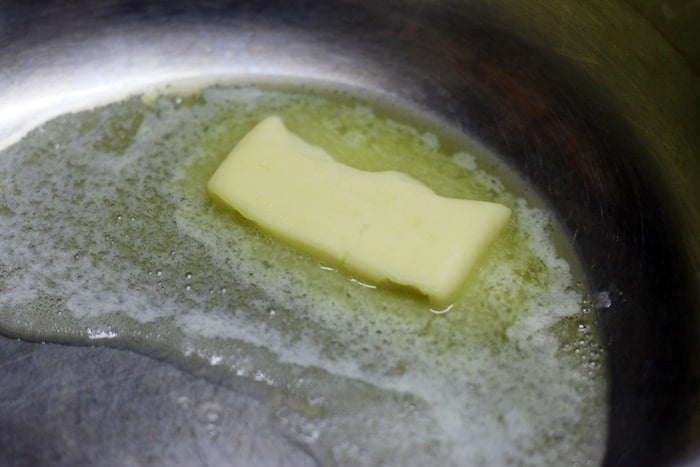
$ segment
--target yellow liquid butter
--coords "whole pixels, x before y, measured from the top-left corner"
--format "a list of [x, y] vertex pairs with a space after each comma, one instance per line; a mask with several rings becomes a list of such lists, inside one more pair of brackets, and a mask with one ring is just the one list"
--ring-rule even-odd
[[[274, 388], [277, 396], [268, 402], [279, 430], [306, 446], [323, 462], [344, 465], [550, 465], [600, 463], [605, 439], [605, 387], [600, 349], [590, 313], [586, 313], [584, 291], [565, 251], [556, 247], [557, 228], [549, 211], [524, 195], [526, 188], [492, 168], [498, 163], [446, 130], [360, 97], [319, 89], [314, 92], [293, 87], [221, 87], [184, 97], [166, 96], [147, 102], [138, 98], [55, 119], [0, 153], [0, 215], [0, 329], [5, 334], [66, 342], [99, 342], [157, 352], [179, 362], [202, 362], [230, 376], [231, 386], [243, 379]], [[210, 201], [205, 185], [234, 145], [257, 123], [270, 114], [279, 115], [295, 134], [333, 154], [338, 161], [367, 172], [393, 170], [408, 174], [442, 196], [489, 201], [509, 207], [513, 219], [471, 274], [449, 312], [437, 313], [426, 300], [402, 290], [376, 287], [268, 237], [245, 218]]]

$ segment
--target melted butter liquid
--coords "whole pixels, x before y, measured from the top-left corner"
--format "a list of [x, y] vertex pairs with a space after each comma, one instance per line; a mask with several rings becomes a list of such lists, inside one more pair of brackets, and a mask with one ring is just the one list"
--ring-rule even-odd
[[[605, 387], [600, 346], [572, 255], [557, 246], [557, 228], [549, 212], [526, 195], [526, 188], [497, 168], [497, 162], [435, 124], [410, 119], [388, 106], [369, 106], [364, 99], [323, 89], [312, 91], [293, 86], [211, 88], [185, 97], [164, 96], [150, 102], [137, 98], [53, 120], [0, 154], [0, 235], [0, 331], [11, 336], [76, 343], [99, 342], [158, 354], [187, 366], [204, 367], [245, 391], [253, 383], [269, 402], [277, 428], [307, 446], [323, 463], [346, 465], [548, 465], [600, 463], [605, 442]], [[365, 170], [398, 170], [417, 178], [441, 195], [499, 202], [513, 208], [513, 221], [472, 275], [454, 306], [447, 313], [435, 314], [424, 299], [401, 290], [373, 288], [269, 238], [237, 214], [209, 202], [205, 182], [244, 133], [269, 114], [279, 114], [291, 130], [344, 163]]]

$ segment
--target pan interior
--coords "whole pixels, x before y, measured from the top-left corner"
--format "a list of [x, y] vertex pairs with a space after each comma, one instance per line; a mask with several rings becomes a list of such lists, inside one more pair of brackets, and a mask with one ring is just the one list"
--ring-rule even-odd
[[[102, 344], [138, 350], [217, 377], [236, 390], [258, 393], [272, 411], [271, 422], [286, 435], [306, 444], [316, 457], [330, 463], [506, 463], [527, 458], [535, 464], [601, 461], [605, 439], [605, 388], [602, 353], [580, 272], [553, 216], [527, 187], [484, 150], [438, 122], [417, 116], [395, 104], [345, 88], [277, 83], [262, 85], [227, 85], [168, 95], [148, 94], [99, 108], [56, 118], [2, 153], [2, 240], [9, 247], [1, 265], [0, 324], [4, 333], [42, 341]], [[205, 192], [206, 181], [237, 140], [258, 121], [270, 114], [280, 114], [294, 131], [352, 165], [365, 170], [401, 170], [419, 179], [442, 195], [498, 201], [512, 207], [515, 220], [468, 283], [462, 296], [446, 314], [430, 309], [426, 301], [405, 292], [372, 287], [267, 238], [240, 217], [212, 205]]]

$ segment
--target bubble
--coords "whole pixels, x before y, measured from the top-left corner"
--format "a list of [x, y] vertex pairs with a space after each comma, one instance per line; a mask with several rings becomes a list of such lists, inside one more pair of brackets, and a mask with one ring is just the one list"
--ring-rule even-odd
[[612, 305], [612, 301], [609, 292], [605, 291], [596, 294], [595, 299], [595, 307], [599, 309], [607, 309]]
[[433, 149], [437, 149], [440, 145], [438, 137], [432, 133], [428, 132], [421, 134], [422, 139], [426, 145]]
[[210, 423], [215, 423], [219, 421], [221, 417], [219, 412], [210, 410], [206, 414], [206, 421]]
[[219, 365], [224, 361], [224, 357], [220, 355], [213, 355], [209, 360], [212, 365]]
[[274, 385], [274, 380], [271, 376], [260, 369], [258, 369], [254, 371], [253, 377], [255, 381], [264, 382], [270, 385]]
[[188, 409], [191, 405], [191, 401], [188, 397], [183, 395], [178, 398], [176, 402], [178, 406], [184, 409]]
[[214, 436], [218, 435], [223, 418], [221, 405], [215, 402], [205, 402], [199, 406], [197, 413], [197, 419], [204, 429], [210, 436]]

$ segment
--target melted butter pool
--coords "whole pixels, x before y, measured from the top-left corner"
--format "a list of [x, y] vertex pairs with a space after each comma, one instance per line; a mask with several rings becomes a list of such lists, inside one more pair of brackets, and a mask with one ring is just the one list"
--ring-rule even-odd
[[[525, 194], [526, 188], [498, 169], [497, 162], [433, 124], [416, 122], [388, 107], [370, 107], [364, 99], [330, 91], [246, 86], [210, 88], [185, 97], [133, 98], [101, 108], [56, 118], [0, 154], [0, 329], [6, 335], [63, 342], [102, 343], [155, 353], [188, 366], [205, 367], [243, 390], [257, 384], [272, 410], [271, 424], [308, 447], [324, 463], [346, 465], [548, 465], [600, 463], [605, 442], [605, 384], [597, 335], [572, 256], [558, 245], [557, 228], [549, 212]], [[499, 202], [513, 208], [513, 221], [465, 286], [461, 296], [447, 313], [436, 314], [425, 300], [404, 291], [373, 288], [267, 237], [240, 216], [212, 204], [206, 194], [206, 181], [237, 141], [259, 121], [273, 113], [281, 116], [292, 132], [322, 147], [343, 163], [365, 170], [398, 170], [415, 177], [442, 195]]]

